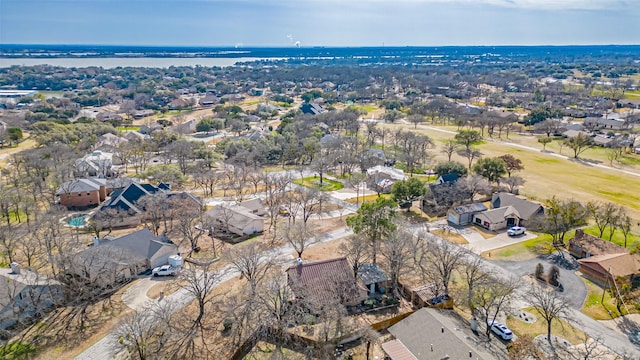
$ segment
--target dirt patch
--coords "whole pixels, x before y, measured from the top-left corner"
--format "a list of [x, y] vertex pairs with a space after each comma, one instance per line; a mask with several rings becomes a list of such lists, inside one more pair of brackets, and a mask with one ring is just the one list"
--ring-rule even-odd
[[[332, 241], [314, 245], [304, 251], [303, 255], [303, 259], [307, 261], [315, 261], [326, 260], [335, 258], [343, 256], [340, 252], [340, 246], [348, 241], [348, 237]], [[292, 251], [292, 257], [297, 257], [296, 253]]]
[[462, 236], [461, 235], [451, 231], [443, 230], [437, 229], [439, 230], [431, 230], [430, 232], [435, 235], [444, 239], [452, 243], [462, 245], [468, 244], [468, 241]]

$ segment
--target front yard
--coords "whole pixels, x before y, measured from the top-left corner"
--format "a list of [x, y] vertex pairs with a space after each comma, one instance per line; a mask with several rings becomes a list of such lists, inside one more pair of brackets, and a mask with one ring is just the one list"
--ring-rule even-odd
[[294, 180], [293, 183], [299, 185], [309, 188], [314, 188], [324, 192], [339, 190], [345, 187], [341, 182], [333, 180], [328, 179], [324, 176], [322, 180], [322, 184], [320, 184], [320, 178], [316, 176], [313, 176]]

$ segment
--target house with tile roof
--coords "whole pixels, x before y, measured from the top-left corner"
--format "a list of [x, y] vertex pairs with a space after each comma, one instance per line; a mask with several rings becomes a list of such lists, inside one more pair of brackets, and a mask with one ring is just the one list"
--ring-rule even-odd
[[354, 275], [351, 267], [345, 257], [340, 258], [307, 263], [301, 261], [297, 265], [289, 267], [286, 271], [288, 279], [288, 283], [294, 295], [296, 301], [304, 301], [309, 308], [319, 311], [323, 306], [339, 304], [345, 306], [354, 306], [367, 299], [367, 289], [359, 283]]

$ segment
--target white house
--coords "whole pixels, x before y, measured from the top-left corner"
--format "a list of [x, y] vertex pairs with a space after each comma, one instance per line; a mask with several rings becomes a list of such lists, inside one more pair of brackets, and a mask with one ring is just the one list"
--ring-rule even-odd
[[103, 152], [98, 150], [86, 155], [80, 159], [76, 160], [75, 167], [76, 176], [83, 177], [98, 177], [103, 178], [110, 177], [113, 173], [112, 169], [113, 163], [113, 153]]
[[220, 228], [220, 229], [240, 235], [249, 235], [262, 232], [264, 231], [264, 219], [255, 213], [249, 208], [242, 206], [242, 203], [235, 205], [225, 203], [215, 206], [206, 212], [206, 215], [216, 222]]

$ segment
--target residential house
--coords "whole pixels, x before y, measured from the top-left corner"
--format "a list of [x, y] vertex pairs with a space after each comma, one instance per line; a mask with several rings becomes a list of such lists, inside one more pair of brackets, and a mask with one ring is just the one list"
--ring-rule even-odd
[[0, 329], [6, 329], [12, 326], [18, 321], [33, 317], [61, 301], [62, 297], [62, 291], [60, 283], [28, 270], [20, 269], [19, 265], [15, 262], [11, 264], [11, 268], [0, 268]]
[[96, 144], [96, 148], [101, 149], [107, 150], [111, 150], [119, 147], [128, 143], [128, 139], [122, 137], [111, 133], [107, 133], [102, 135], [98, 138], [98, 142]]
[[139, 110], [134, 112], [133, 117], [136, 119], [140, 119], [151, 116], [155, 113], [154, 112], [153, 110]]
[[450, 209], [447, 213], [447, 219], [449, 223], [456, 225], [463, 226], [469, 224], [473, 222], [473, 216], [478, 213], [488, 210], [484, 204], [480, 203], [472, 203], [474, 204], [463, 205], [457, 206]]
[[166, 198], [161, 202], [166, 205], [166, 211], [171, 209], [172, 203], [171, 198], [178, 197], [190, 201], [192, 206], [202, 206], [200, 199], [186, 192], [172, 193], [170, 185], [165, 183], [161, 183], [156, 186], [151, 184], [142, 184], [134, 182], [130, 182], [126, 187], [113, 191], [109, 200], [106, 202], [92, 215], [92, 219], [106, 227], [122, 227], [138, 225], [144, 219], [146, 211], [140, 201], [143, 197], [158, 194], [163, 194]]
[[206, 216], [216, 222], [219, 228], [215, 230], [222, 230], [242, 236], [263, 232], [264, 230], [264, 218], [258, 215], [259, 210], [253, 208], [253, 203], [249, 202], [249, 207], [245, 207], [242, 203], [236, 204], [232, 204], [224, 203], [216, 205], [206, 212]]
[[367, 299], [367, 290], [359, 285], [346, 258], [343, 257], [334, 259], [310, 263], [304, 263], [301, 261], [296, 265], [288, 268], [286, 272], [288, 279], [288, 283], [297, 301], [304, 301], [309, 307], [315, 311], [319, 311], [325, 305], [332, 305], [355, 306]]
[[224, 102], [233, 103], [237, 103], [242, 101], [243, 99], [244, 101], [244, 96], [240, 94], [226, 94], [220, 97], [226, 101]]
[[179, 248], [165, 235], [156, 236], [149, 229], [145, 228], [117, 238], [106, 237], [100, 240], [95, 237], [93, 246], [76, 254], [73, 259], [72, 273], [84, 277], [88, 281], [104, 286], [131, 279], [134, 275], [168, 263], [168, 258], [173, 255], [179, 254]]
[[628, 108], [636, 109], [640, 109], [640, 99], [622, 99], [618, 101], [618, 106]]
[[569, 240], [569, 253], [573, 256], [579, 259], [602, 255], [612, 254], [629, 253], [629, 250], [623, 247], [589, 234], [585, 233], [581, 228], [575, 231], [575, 236]]
[[60, 187], [57, 193], [60, 200], [60, 205], [66, 206], [68, 209], [75, 208], [85, 208], [98, 205], [105, 200], [107, 195], [106, 186], [106, 180], [97, 178], [82, 178], [65, 182]]
[[75, 161], [75, 174], [79, 177], [98, 177], [102, 178], [111, 177], [113, 174], [113, 155], [114, 154], [97, 150]]
[[169, 109], [174, 110], [185, 109], [189, 107], [190, 103], [186, 100], [182, 98], [177, 98], [173, 100], [168, 104]]
[[264, 203], [262, 199], [260, 198], [255, 198], [247, 200], [241, 202], [237, 204], [245, 208], [252, 213], [259, 216], [264, 216], [266, 213], [266, 208]]
[[576, 137], [580, 134], [588, 135], [587, 133], [581, 130], [575, 130], [571, 129], [563, 132], [562, 135], [563, 138], [572, 138]]
[[199, 99], [199, 104], [203, 107], [211, 107], [219, 104], [220, 102], [220, 98], [212, 94], [208, 94], [203, 98]]
[[301, 105], [300, 110], [301, 110], [303, 114], [313, 115], [317, 115], [328, 111], [321, 106], [321, 105], [314, 103], [305, 103]]
[[487, 360], [496, 358], [482, 347], [480, 339], [471, 330], [461, 318], [454, 311], [422, 308], [389, 328], [389, 332], [395, 339], [382, 344], [382, 348], [388, 358], [392, 360], [423, 360], [446, 359], [480, 359]]
[[362, 264], [358, 269], [357, 276], [360, 281], [368, 290], [368, 297], [375, 297], [379, 294], [384, 294], [390, 285], [391, 277], [375, 263], [369, 263], [367, 264]]
[[579, 271], [587, 278], [603, 287], [612, 287], [617, 280], [622, 277], [632, 282], [640, 276], [640, 255], [636, 254], [622, 253], [616, 254], [607, 254], [588, 257], [578, 260], [579, 265]]
[[604, 117], [596, 118], [592, 117], [588, 117], [584, 119], [583, 123], [585, 127], [590, 129], [597, 130], [621, 130], [627, 128], [627, 123], [622, 119]]
[[384, 193], [390, 192], [392, 185], [397, 181], [406, 180], [407, 178], [403, 170], [379, 165], [378, 165], [368, 169], [367, 168], [368, 184], [371, 188], [380, 190]]
[[104, 112], [102, 112], [98, 113], [95, 117], [98, 121], [102, 122], [111, 121], [119, 122], [123, 120], [122, 116], [114, 112], [108, 111]]
[[544, 214], [544, 207], [539, 203], [529, 201], [510, 193], [503, 192], [501, 193], [496, 193], [492, 195], [491, 205], [492, 209], [483, 212], [477, 213], [473, 215], [473, 223], [489, 230], [495, 231], [514, 226], [526, 226], [528, 221], [532, 220], [533, 218]]
[[459, 177], [457, 173], [450, 173], [448, 174], [440, 175], [436, 180], [434, 183], [435, 185], [439, 185], [447, 183], [455, 183], [458, 179]]

